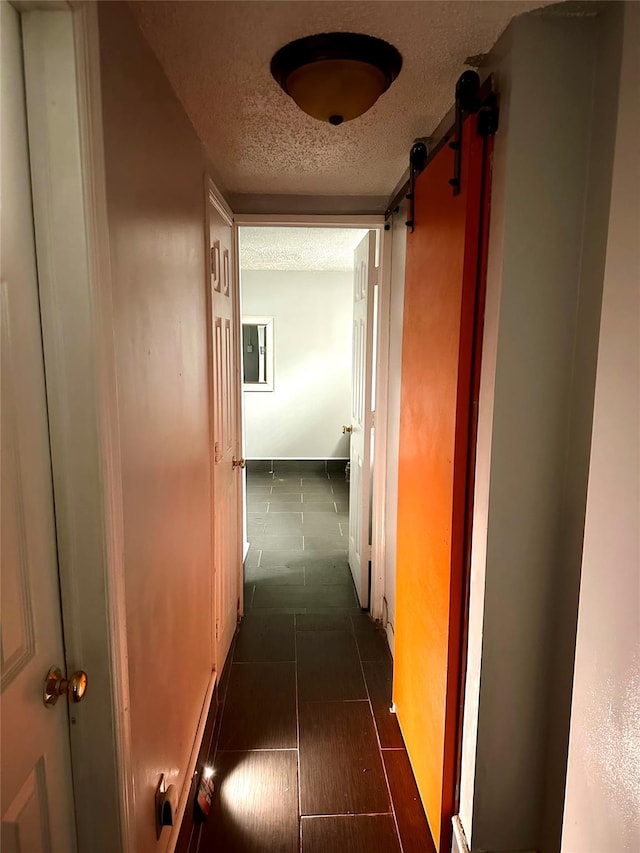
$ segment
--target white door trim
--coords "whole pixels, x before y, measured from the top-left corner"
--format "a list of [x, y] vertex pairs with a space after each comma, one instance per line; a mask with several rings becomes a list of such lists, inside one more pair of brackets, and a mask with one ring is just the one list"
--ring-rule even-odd
[[[244, 468], [241, 473], [240, 506], [240, 520], [238, 530], [242, 531], [241, 577], [238, 584], [239, 594], [239, 617], [244, 616], [244, 562], [247, 557], [250, 546], [248, 535], [248, 523], [246, 510], [247, 502], [247, 472]], [[238, 363], [240, 371], [243, 371], [242, 338], [242, 296], [240, 272], [239, 222], [235, 217], [233, 231], [234, 275], [238, 278], [235, 284], [238, 297], [238, 343], [240, 350]], [[239, 378], [240, 388], [238, 407], [238, 423], [241, 457], [246, 459], [246, 445], [244, 395], [244, 377], [243, 372]]]
[[[232, 228], [234, 227], [234, 215], [231, 209], [209, 175], [205, 173], [205, 190], [207, 199], [218, 212], [227, 224]], [[209, 280], [207, 275], [207, 281]]]
[[370, 612], [373, 619], [383, 620], [386, 570], [386, 539], [385, 534], [387, 495], [386, 473], [387, 469], [388, 407], [391, 275], [391, 259], [392, 231], [383, 229], [378, 232], [380, 249], [378, 281], [377, 358], [375, 398], [372, 521]]
[[[244, 458], [244, 423], [243, 419], [242, 366], [241, 302], [238, 229], [235, 221], [232, 217], [233, 286], [234, 290], [234, 321], [237, 332], [236, 339], [236, 402], [236, 453], [238, 457]], [[246, 533], [245, 497], [246, 485], [246, 473], [243, 468], [240, 472], [240, 484], [238, 489], [237, 520], [237, 529], [240, 534], [238, 538], [238, 554], [237, 563], [238, 567], [237, 588], [238, 606], [237, 611], [238, 619], [244, 615], [244, 572], [243, 565], [246, 554], [245, 545], [247, 540]]]
[[267, 227], [271, 226], [284, 227], [314, 227], [367, 229], [379, 228], [384, 226], [384, 215], [293, 215], [239, 214], [235, 216], [235, 221], [238, 226]]
[[131, 761], [124, 576], [121, 468], [112, 312], [110, 259], [105, 187], [97, 9], [94, 1], [73, 7], [70, 12], [25, 10], [23, 20], [27, 102], [42, 317], [67, 669], [85, 668], [90, 678], [87, 699], [72, 710], [71, 739], [79, 850], [95, 853], [117, 850], [133, 853], [135, 847], [132, 835], [134, 800]]

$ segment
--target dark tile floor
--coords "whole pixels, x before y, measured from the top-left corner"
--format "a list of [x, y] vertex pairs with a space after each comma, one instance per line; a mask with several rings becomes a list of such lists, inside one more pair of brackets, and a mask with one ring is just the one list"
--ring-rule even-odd
[[212, 739], [215, 790], [213, 810], [200, 833], [199, 853], [260, 851], [264, 853], [382, 853], [434, 850], [395, 716], [390, 712], [392, 663], [384, 633], [359, 609], [347, 562], [348, 522], [348, 489], [342, 470], [330, 475], [322, 463], [314, 465], [276, 467], [276, 473], [248, 472], [249, 552], [245, 567], [245, 613], [218, 691], [220, 706]]

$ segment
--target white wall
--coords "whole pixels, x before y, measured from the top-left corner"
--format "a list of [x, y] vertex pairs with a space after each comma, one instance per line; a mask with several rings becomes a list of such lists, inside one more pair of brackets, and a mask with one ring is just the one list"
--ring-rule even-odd
[[583, 558], [562, 850], [568, 853], [597, 853], [640, 850], [640, 249], [640, 161], [637, 153], [640, 137], [640, 4], [626, 3], [624, 47], [600, 335]]
[[392, 653], [394, 649], [397, 531], [398, 473], [400, 422], [400, 411], [404, 301], [404, 287], [406, 252], [406, 207], [404, 203], [399, 212], [393, 216], [392, 226], [389, 335], [387, 435], [385, 538], [385, 575], [384, 592], [387, 635]]
[[[490, 244], [479, 419], [473, 537], [469, 640], [464, 718], [460, 818], [472, 851], [558, 850], [566, 760], [566, 737], [581, 557], [607, 214], [606, 188], [611, 168], [611, 90], [616, 88], [615, 60], [601, 47], [608, 25], [600, 18], [563, 17], [552, 13], [516, 19], [495, 48], [487, 71], [495, 72], [500, 96], [500, 126], [495, 142]], [[604, 93], [597, 88], [604, 75], [610, 88]]]
[[135, 792], [135, 849], [140, 853], [166, 850], [171, 830], [167, 828], [156, 842], [154, 795], [161, 773], [181, 790], [212, 670], [211, 630], [212, 621], [211, 527], [206, 283], [204, 241], [204, 172], [210, 168], [198, 138], [124, 3], [100, 3], [99, 14], [107, 205], [113, 282], [114, 322], [123, 489], [124, 559], [130, 698], [131, 744]]
[[351, 423], [352, 306], [353, 272], [250, 270], [241, 270], [242, 315], [274, 316], [274, 392], [244, 392], [245, 454], [247, 458], [270, 459], [349, 458], [348, 437], [342, 434], [342, 425]]

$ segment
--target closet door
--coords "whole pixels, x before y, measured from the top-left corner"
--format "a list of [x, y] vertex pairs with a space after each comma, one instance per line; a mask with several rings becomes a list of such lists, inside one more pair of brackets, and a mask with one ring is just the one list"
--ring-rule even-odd
[[240, 604], [242, 529], [240, 523], [241, 468], [244, 463], [240, 456], [241, 444], [239, 418], [240, 360], [237, 336], [239, 328], [239, 294], [234, 268], [235, 260], [232, 223], [219, 211], [210, 195], [207, 212], [209, 247], [209, 295], [211, 312], [210, 331], [211, 413], [214, 589], [214, 663], [219, 679], [235, 632]]
[[394, 704], [437, 850], [450, 851], [457, 759], [458, 718], [460, 699], [462, 635], [465, 617], [465, 570], [469, 536], [468, 520], [472, 494], [475, 439], [475, 407], [484, 297], [483, 248], [486, 244], [488, 164], [491, 140], [478, 135], [476, 116], [464, 121], [461, 191], [455, 196], [450, 182], [454, 172], [454, 151], [445, 143], [417, 180], [415, 194], [415, 229], [407, 238], [399, 457], [397, 579], [394, 673]]

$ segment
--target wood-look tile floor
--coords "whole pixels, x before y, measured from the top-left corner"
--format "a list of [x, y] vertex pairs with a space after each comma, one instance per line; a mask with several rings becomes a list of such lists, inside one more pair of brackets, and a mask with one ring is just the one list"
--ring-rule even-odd
[[359, 609], [347, 561], [348, 525], [348, 488], [342, 470], [333, 474], [307, 466], [282, 466], [274, 473], [248, 473], [248, 529], [251, 546], [245, 566], [245, 612], [218, 693], [219, 708], [209, 757], [216, 773], [213, 810], [199, 832], [199, 853], [260, 851], [266, 853], [435, 853], [396, 718], [390, 711], [392, 662], [384, 632]]

